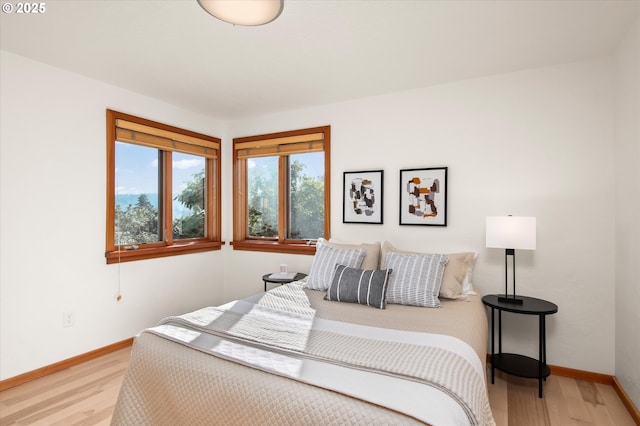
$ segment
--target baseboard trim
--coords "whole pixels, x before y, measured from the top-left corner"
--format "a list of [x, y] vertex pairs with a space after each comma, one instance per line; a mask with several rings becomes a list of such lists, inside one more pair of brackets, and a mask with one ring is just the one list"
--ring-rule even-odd
[[614, 376], [598, 373], [575, 369], [564, 367], [549, 365], [550, 370], [552, 375], [554, 375], [571, 378], [579, 380], [603, 384], [609, 385], [613, 386], [614, 380]]
[[99, 357], [133, 345], [134, 338], [130, 338], [80, 355], [50, 365], [0, 381], [0, 392], [11, 388], [51, 374]]

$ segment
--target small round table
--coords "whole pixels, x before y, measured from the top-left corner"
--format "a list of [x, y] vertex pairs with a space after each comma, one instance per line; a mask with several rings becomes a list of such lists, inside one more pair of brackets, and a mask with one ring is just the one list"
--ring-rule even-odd
[[300, 280], [306, 277], [308, 275], [303, 273], [298, 273], [292, 278], [271, 278], [272, 272], [267, 274], [263, 275], [262, 279], [264, 283], [264, 291], [268, 290], [267, 289], [267, 283], [280, 284], [280, 285], [289, 283]]
[[[550, 374], [550, 370], [546, 363], [546, 325], [545, 321], [546, 315], [558, 313], [558, 306], [546, 300], [523, 296], [517, 296], [522, 300], [522, 304], [500, 302], [498, 298], [505, 295], [488, 295], [483, 297], [482, 302], [491, 309], [491, 380], [494, 384], [495, 368], [510, 374], [527, 378], [537, 378], [539, 382], [539, 397], [542, 398], [542, 383]], [[537, 315], [539, 319], [539, 358], [535, 359], [522, 355], [502, 352], [502, 311], [526, 315]], [[495, 353], [495, 339], [494, 310], [498, 310], [498, 353]]]

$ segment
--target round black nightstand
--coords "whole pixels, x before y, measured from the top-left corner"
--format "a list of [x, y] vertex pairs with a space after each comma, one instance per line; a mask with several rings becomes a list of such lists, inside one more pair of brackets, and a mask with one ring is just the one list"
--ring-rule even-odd
[[267, 274], [263, 275], [262, 279], [264, 283], [264, 291], [268, 290], [267, 289], [267, 283], [280, 284], [280, 285], [289, 283], [300, 280], [306, 277], [308, 275], [303, 273], [298, 273], [292, 278], [271, 278], [272, 272]]
[[[517, 296], [522, 300], [522, 304], [500, 302], [498, 298], [505, 295], [486, 295], [482, 300], [485, 305], [491, 308], [491, 359], [492, 385], [494, 381], [496, 368], [509, 374], [527, 378], [537, 378], [539, 382], [539, 397], [542, 398], [542, 383], [550, 374], [550, 370], [546, 363], [546, 315], [558, 313], [558, 306], [546, 300], [523, 296]], [[539, 319], [539, 357], [536, 359], [522, 355], [502, 352], [502, 311], [526, 315], [537, 315]], [[494, 313], [496, 309], [498, 313], [498, 353], [495, 353], [495, 340]]]

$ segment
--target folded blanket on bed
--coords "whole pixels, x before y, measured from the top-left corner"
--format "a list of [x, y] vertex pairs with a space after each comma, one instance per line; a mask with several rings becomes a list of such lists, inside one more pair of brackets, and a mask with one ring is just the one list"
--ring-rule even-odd
[[[254, 303], [239, 301], [216, 308], [210, 307], [180, 316], [166, 318], [157, 326], [148, 331], [213, 355], [305, 382], [325, 387], [376, 403], [380, 403], [361, 390], [343, 389], [339, 383], [323, 383], [322, 374], [311, 374], [303, 365], [321, 369], [323, 364], [335, 368], [357, 369], [371, 375], [372, 384], [376, 376], [388, 384], [389, 377], [394, 379], [394, 393], [402, 394], [403, 382], [409, 391], [416, 383], [437, 388], [449, 394], [464, 410], [471, 424], [492, 425], [493, 421], [485, 389], [484, 370], [473, 349], [459, 339], [449, 336], [377, 328], [316, 318], [301, 284], [294, 283], [270, 291]], [[394, 409], [403, 410], [420, 419], [420, 410], [403, 406], [402, 398], [396, 398]]]

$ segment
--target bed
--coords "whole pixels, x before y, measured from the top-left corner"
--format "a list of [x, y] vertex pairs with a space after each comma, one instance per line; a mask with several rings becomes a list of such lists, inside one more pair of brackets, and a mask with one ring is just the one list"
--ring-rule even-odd
[[[388, 245], [374, 259], [366, 257], [376, 250], [346, 248], [326, 242], [324, 251], [343, 258], [323, 262], [318, 249], [309, 276], [305, 279], [217, 307], [207, 307], [187, 314], [165, 318], [156, 326], [142, 331], [135, 340], [130, 363], [112, 418], [112, 425], [222, 425], [241, 424], [284, 425], [317, 424], [327, 425], [368, 424], [493, 425], [486, 389], [487, 318], [479, 294], [462, 290], [470, 268], [458, 270], [459, 294], [452, 298], [437, 297], [434, 308], [393, 302], [393, 290], [406, 293], [401, 284], [412, 279], [403, 273], [402, 262], [413, 265], [425, 255], [401, 252]], [[443, 277], [452, 276], [454, 267], [451, 256], [446, 256], [443, 265], [451, 274], [435, 267], [438, 291], [442, 286]], [[349, 250], [359, 252], [356, 260], [341, 256]], [[350, 284], [349, 274], [360, 278], [357, 288]], [[363, 282], [370, 286], [363, 291]], [[365, 295], [367, 300], [355, 300]], [[439, 263], [431, 259], [431, 266]]]

